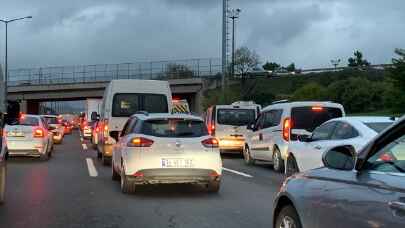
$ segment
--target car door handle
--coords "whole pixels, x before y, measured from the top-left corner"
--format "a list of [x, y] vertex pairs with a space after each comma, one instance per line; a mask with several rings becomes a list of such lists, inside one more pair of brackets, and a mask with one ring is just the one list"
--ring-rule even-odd
[[405, 212], [405, 202], [393, 201], [391, 201], [387, 204], [389, 204], [389, 206], [392, 210], [401, 211]]
[[320, 150], [322, 149], [322, 147], [318, 145], [314, 147], [315, 149]]

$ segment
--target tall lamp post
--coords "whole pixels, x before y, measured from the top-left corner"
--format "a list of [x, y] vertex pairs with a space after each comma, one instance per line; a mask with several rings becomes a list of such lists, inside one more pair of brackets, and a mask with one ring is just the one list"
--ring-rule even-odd
[[5, 101], [7, 96], [7, 91], [8, 73], [8, 45], [7, 43], [8, 39], [7, 32], [8, 28], [8, 24], [15, 21], [26, 19], [30, 19], [33, 17], [31, 16], [27, 16], [25, 17], [12, 19], [8, 20], [4, 20], [0, 19], [0, 22], [3, 22], [5, 25], [5, 69], [4, 73], [5, 73], [4, 78], [4, 82], [5, 98], [4, 97]]
[[229, 14], [229, 18], [232, 19], [232, 63], [231, 67], [232, 67], [231, 71], [232, 77], [235, 77], [235, 68], [234, 70], [235, 62], [235, 20], [239, 18], [239, 15], [241, 11], [241, 9], [237, 8], [239, 9], [234, 9], [230, 10]]
[[332, 59], [331, 62], [335, 69], [336, 72], [336, 70], [338, 65], [340, 64], [341, 60], [342, 59]]

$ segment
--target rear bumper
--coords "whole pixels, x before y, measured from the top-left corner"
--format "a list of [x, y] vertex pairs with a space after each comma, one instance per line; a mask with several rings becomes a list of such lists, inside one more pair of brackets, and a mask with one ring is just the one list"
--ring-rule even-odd
[[46, 146], [47, 146], [45, 142], [37, 140], [30, 141], [22, 140], [7, 140], [7, 146], [8, 154], [12, 156], [39, 156], [46, 153]]
[[136, 176], [134, 175], [128, 176], [129, 179], [134, 181], [138, 184], [179, 184], [183, 183], [200, 184], [204, 184], [208, 183], [212, 181], [220, 181], [221, 177], [221, 174], [218, 174], [215, 170], [209, 169], [197, 169], [181, 168], [165, 169], [146, 169], [138, 171]]
[[239, 152], [243, 151], [244, 146], [245, 142], [243, 139], [219, 139], [219, 147], [221, 152], [230, 152], [234, 151], [235, 152]]

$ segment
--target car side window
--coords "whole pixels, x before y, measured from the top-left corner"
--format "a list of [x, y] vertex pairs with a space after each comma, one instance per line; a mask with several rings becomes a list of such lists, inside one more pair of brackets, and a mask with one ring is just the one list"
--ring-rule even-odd
[[405, 173], [405, 135], [403, 135], [382, 148], [375, 154], [368, 159], [365, 165], [365, 170], [371, 170], [383, 172], [394, 173]]
[[282, 110], [271, 110], [265, 113], [264, 114], [263, 128], [267, 128], [277, 126], [280, 124], [281, 120]]
[[336, 126], [336, 127], [331, 137], [331, 139], [335, 139], [339, 140], [355, 138], [355, 137], [359, 136], [359, 134], [357, 130], [352, 126], [348, 123], [344, 122], [339, 122]]
[[137, 118], [136, 117], [132, 118], [132, 119], [128, 127], [128, 130], [126, 134], [130, 134], [130, 133], [134, 132], [134, 128], [135, 128], [137, 122]]
[[125, 124], [122, 131], [121, 132], [120, 137], [126, 136], [125, 135], [128, 133], [128, 129], [130, 125], [130, 123], [132, 119], [133, 118], [129, 118]]
[[336, 122], [330, 122], [323, 124], [314, 130], [311, 138], [313, 141], [326, 140], [330, 139], [331, 135], [333, 132], [335, 128], [336, 124]]

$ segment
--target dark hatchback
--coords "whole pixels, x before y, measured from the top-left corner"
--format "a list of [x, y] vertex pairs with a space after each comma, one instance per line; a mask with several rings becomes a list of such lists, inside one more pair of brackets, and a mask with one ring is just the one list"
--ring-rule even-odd
[[319, 228], [323, 227], [334, 228], [343, 227], [347, 228], [354, 227], [358, 228], [367, 227], [405, 227], [405, 116], [380, 134], [357, 154], [351, 146], [340, 146], [327, 151], [323, 156], [324, 167], [297, 174], [285, 180], [274, 202], [273, 221], [273, 227], [280, 228], [288, 227], [293, 228]]

